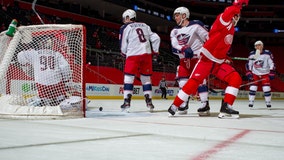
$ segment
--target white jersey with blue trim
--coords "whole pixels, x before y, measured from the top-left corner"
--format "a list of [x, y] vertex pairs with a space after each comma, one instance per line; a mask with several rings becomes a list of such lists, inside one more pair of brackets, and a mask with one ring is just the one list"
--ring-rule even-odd
[[157, 33], [152, 32], [150, 27], [147, 24], [139, 22], [132, 22], [124, 25], [120, 28], [120, 32], [119, 36], [121, 53], [125, 55], [126, 55], [126, 57], [139, 55], [146, 54], [152, 54], [152, 49], [155, 53], [159, 52], [160, 42], [160, 38]]
[[63, 55], [58, 52], [51, 50], [47, 49], [39, 50], [29, 49], [31, 50], [27, 50], [19, 52], [17, 56], [17, 59], [20, 64], [24, 66], [30, 65], [33, 66], [34, 76], [35, 82], [44, 85], [50, 85], [57, 84], [62, 81], [67, 80], [71, 78], [71, 71], [70, 66], [66, 60]]
[[209, 37], [208, 36], [208, 31], [205, 27], [205, 26], [201, 21], [195, 20], [194, 21], [190, 21], [190, 22], [187, 26], [183, 27], [177, 27], [172, 30], [170, 34], [172, 49], [173, 54], [174, 54], [178, 55], [180, 59], [184, 58], [184, 56], [181, 52], [181, 50], [185, 45], [190, 46], [194, 53], [194, 57], [192, 58], [199, 58], [200, 54], [200, 50], [202, 47], [205, 41], [207, 41]]
[[258, 55], [257, 56], [256, 51], [254, 51], [250, 52], [248, 64], [248, 68], [253, 74], [258, 75], [262, 75], [269, 74], [270, 70], [274, 70], [275, 68], [274, 64], [273, 59], [272, 53], [268, 50], [263, 50], [263, 52]]

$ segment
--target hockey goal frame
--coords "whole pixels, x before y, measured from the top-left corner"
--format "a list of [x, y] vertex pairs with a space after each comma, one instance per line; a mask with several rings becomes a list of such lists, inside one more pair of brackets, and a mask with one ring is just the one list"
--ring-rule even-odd
[[[77, 118], [81, 118], [86, 116], [86, 101], [85, 80], [84, 75], [86, 68], [85, 66], [86, 62], [86, 29], [84, 25], [64, 24], [44, 24], [42, 25], [38, 25], [22, 26], [18, 27], [16, 32], [13, 38], [9, 37], [5, 35], [6, 30], [0, 34], [1, 38], [8, 43], [7, 46], [4, 46], [6, 50], [2, 51], [0, 54], [0, 82], [5, 85], [0, 86], [0, 90], [2, 90], [0, 93], [0, 118], [19, 119], [58, 119]], [[76, 107], [67, 109], [62, 107], [61, 105], [53, 106], [43, 105], [45, 106], [28, 106], [26, 101], [27, 97], [31, 97], [31, 95], [23, 95], [15, 98], [11, 90], [11, 85], [14, 85], [7, 78], [9, 75], [9, 67], [14, 64], [13, 57], [15, 57], [17, 45], [24, 39], [30, 39], [23, 37], [22, 32], [31, 32], [34, 28], [35, 30], [38, 28], [42, 28], [42, 30], [37, 31], [36, 30], [37, 34], [43, 31], [47, 30], [51, 32], [55, 31], [56, 32], [60, 31], [65, 32], [71, 32], [74, 30], [80, 30], [79, 32], [80, 36], [74, 38], [79, 38], [77, 46], [79, 46], [80, 57], [80, 63], [79, 67], [77, 67], [80, 73], [79, 82], [76, 83], [76, 87], [72, 86], [76, 89], [76, 92], [80, 92], [79, 100], [77, 95], [76, 103]], [[74, 100], [72, 100], [67, 102], [72, 104]], [[76, 97], [71, 94], [70, 93], [69, 97]], [[13, 102], [11, 102], [11, 96], [13, 95]], [[77, 100], [80, 101], [80, 104], [78, 104]], [[77, 53], [71, 53], [75, 55]]]

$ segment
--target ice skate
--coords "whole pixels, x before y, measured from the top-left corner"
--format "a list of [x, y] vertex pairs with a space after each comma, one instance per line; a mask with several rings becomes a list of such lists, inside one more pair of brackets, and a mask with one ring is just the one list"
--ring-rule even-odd
[[271, 108], [271, 103], [270, 102], [266, 102], [267, 109], [270, 110]]
[[168, 110], [169, 114], [168, 116], [171, 117], [173, 117], [175, 114], [178, 108], [174, 105], [172, 104], [169, 108]]
[[184, 106], [186, 107], [180, 107], [178, 108], [178, 112], [177, 113], [181, 115], [184, 115], [188, 113], [188, 105]]
[[130, 94], [127, 95], [128, 98], [126, 98], [125, 97], [124, 102], [121, 106], [121, 111], [124, 112], [129, 112], [131, 99], [132, 95]]
[[210, 109], [209, 102], [207, 101], [203, 102], [200, 103], [202, 103], [202, 107], [200, 107], [197, 111], [200, 117], [201, 116], [209, 116], [210, 114]]
[[253, 107], [254, 101], [249, 101], [249, 105], [248, 105], [251, 109]]
[[188, 110], [189, 106], [188, 108], [189, 100], [190, 100], [192, 96], [188, 97], [188, 100], [182, 104], [186, 103], [185, 104], [184, 107], [182, 107], [183, 105], [178, 108], [178, 112], [177, 113], [181, 115], [184, 115], [188, 113]]
[[229, 107], [227, 103], [225, 102], [226, 103], [222, 103], [222, 104], [219, 115], [218, 114], [218, 118], [231, 118], [235, 119], [239, 118], [239, 112], [234, 110], [230, 107]]
[[149, 99], [149, 94], [146, 94], [145, 97], [146, 104], [149, 109], [150, 112], [153, 112], [154, 106], [152, 103], [152, 99], [150, 97]]

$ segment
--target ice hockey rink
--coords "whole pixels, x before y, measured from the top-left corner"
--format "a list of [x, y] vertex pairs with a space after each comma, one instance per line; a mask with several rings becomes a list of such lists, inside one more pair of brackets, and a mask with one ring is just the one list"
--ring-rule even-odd
[[[236, 100], [235, 105], [235, 109], [240, 111], [240, 119], [218, 119], [217, 117], [221, 102], [221, 100], [210, 100], [211, 112], [211, 116], [207, 117], [199, 117], [196, 111], [199, 106], [199, 101], [190, 101], [190, 112], [186, 115], [180, 116], [178, 115], [172, 118], [168, 117], [167, 109], [173, 100], [152, 100], [156, 108], [155, 113], [148, 113], [144, 100], [137, 100], [133, 99], [131, 113], [124, 113], [120, 112], [120, 106], [123, 100], [92, 100], [88, 107], [87, 117], [79, 119], [51, 120], [22, 120], [0, 119], [0, 160], [7, 160], [117, 160], [281, 160], [284, 156], [284, 100], [273, 100], [271, 110], [267, 110], [263, 99], [257, 100], [253, 109], [250, 109], [247, 105], [247, 100]], [[103, 107], [103, 111], [99, 111], [99, 107]]]

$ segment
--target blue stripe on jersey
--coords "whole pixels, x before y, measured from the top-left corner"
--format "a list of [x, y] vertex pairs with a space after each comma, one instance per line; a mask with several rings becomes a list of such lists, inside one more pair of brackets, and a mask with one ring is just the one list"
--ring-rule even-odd
[[256, 91], [250, 90], [249, 93], [249, 95], [256, 95]]
[[202, 85], [198, 87], [198, 92], [200, 93], [204, 92], [208, 92], [208, 87], [206, 85]]
[[132, 91], [133, 89], [133, 84], [124, 84], [124, 90], [127, 90]]
[[264, 96], [267, 97], [271, 96], [271, 92], [269, 90], [268, 92], [264, 92]]
[[150, 84], [146, 84], [144, 85], [143, 86], [143, 91], [151, 91], [152, 89], [152, 85]]

